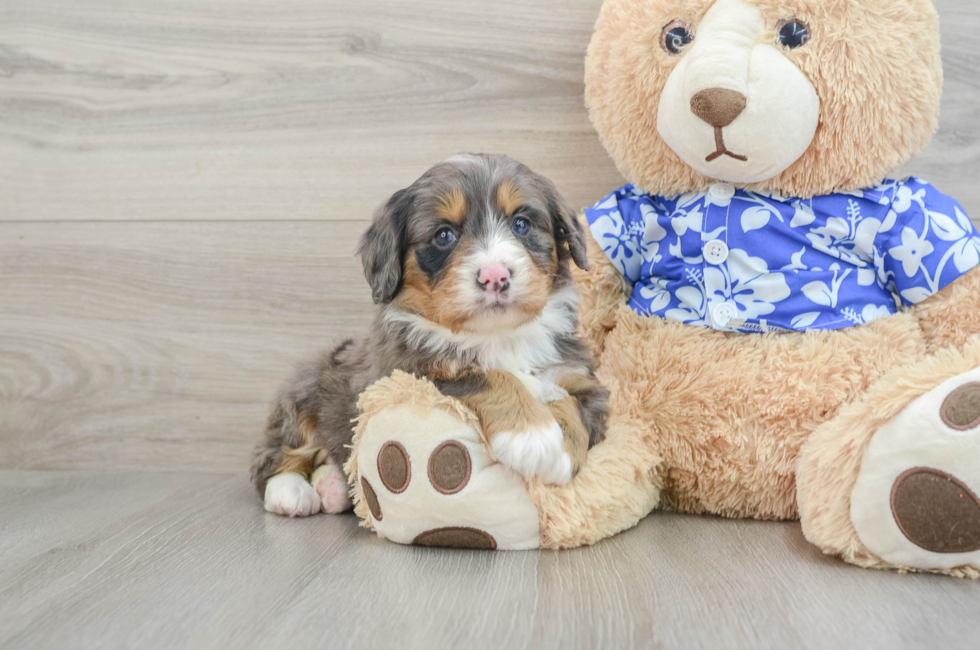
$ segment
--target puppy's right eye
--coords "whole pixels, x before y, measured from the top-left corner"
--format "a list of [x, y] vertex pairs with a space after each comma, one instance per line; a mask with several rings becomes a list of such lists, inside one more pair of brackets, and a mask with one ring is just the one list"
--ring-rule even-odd
[[440, 248], [447, 249], [453, 247], [457, 241], [457, 236], [449, 227], [438, 230], [433, 241], [436, 246]]
[[527, 219], [520, 217], [515, 219], [512, 226], [512, 232], [516, 235], [522, 237], [527, 235], [530, 231], [530, 224]]
[[687, 45], [691, 43], [693, 39], [693, 28], [682, 20], [674, 20], [664, 27], [661, 34], [660, 42], [663, 49], [671, 55], [677, 55], [681, 53]]

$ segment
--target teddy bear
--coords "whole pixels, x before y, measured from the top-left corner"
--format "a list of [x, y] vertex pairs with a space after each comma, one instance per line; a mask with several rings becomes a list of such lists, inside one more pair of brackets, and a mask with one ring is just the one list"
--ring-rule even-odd
[[859, 566], [980, 577], [980, 242], [961, 205], [922, 179], [894, 177], [895, 171], [928, 143], [937, 126], [942, 80], [938, 16], [930, 0], [605, 0], [586, 56], [586, 106], [603, 144], [628, 182], [580, 215], [589, 232], [588, 271], [578, 271], [580, 331], [593, 350], [599, 380], [611, 391], [607, 439], [590, 450], [587, 463], [569, 485], [553, 486], [520, 477], [496, 462], [474, 414], [423, 379], [396, 372], [363, 393], [348, 470], [358, 515], [378, 534], [398, 543], [494, 549], [564, 548], [590, 544], [634, 525], [657, 506], [679, 512], [774, 520], [799, 519], [806, 538], [825, 552]]

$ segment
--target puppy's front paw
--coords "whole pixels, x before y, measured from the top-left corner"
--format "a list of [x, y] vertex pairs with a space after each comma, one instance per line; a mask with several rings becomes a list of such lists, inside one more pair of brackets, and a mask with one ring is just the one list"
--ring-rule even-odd
[[564, 438], [562, 430], [557, 422], [553, 421], [541, 428], [517, 433], [503, 432], [494, 437], [492, 444], [494, 453], [498, 460], [526, 478], [537, 477], [547, 484], [564, 485], [571, 481], [573, 476], [572, 459], [564, 449]]
[[310, 481], [321, 500], [321, 511], [328, 514], [339, 514], [351, 508], [352, 504], [346, 475], [337, 465], [330, 463], [318, 467]]
[[304, 517], [318, 513], [321, 507], [321, 498], [310, 483], [302, 476], [296, 473], [287, 472], [273, 476], [268, 480], [265, 492], [265, 509], [270, 512], [291, 517]]

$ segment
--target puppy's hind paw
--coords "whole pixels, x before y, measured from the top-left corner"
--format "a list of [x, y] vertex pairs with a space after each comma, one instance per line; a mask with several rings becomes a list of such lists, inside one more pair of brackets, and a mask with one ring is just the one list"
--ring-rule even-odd
[[298, 473], [287, 472], [273, 476], [269, 479], [266, 486], [264, 503], [266, 511], [290, 517], [305, 517], [318, 513], [321, 508], [321, 498], [307, 480]]
[[337, 465], [331, 463], [320, 466], [314, 473], [311, 482], [320, 498], [322, 512], [329, 514], [338, 514], [350, 509], [352, 505], [347, 477], [343, 471]]
[[537, 477], [546, 484], [563, 485], [569, 483], [573, 477], [573, 466], [571, 458], [564, 448], [564, 437], [560, 424], [553, 422], [540, 428], [517, 433], [503, 432], [494, 437], [492, 444], [494, 454], [500, 462], [527, 478]]

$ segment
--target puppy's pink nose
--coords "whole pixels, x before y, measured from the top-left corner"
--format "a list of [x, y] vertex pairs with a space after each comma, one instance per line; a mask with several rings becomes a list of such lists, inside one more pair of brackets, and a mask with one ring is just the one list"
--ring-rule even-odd
[[481, 288], [487, 290], [504, 291], [509, 287], [510, 273], [506, 266], [500, 264], [483, 267], [478, 274], [478, 282]]

